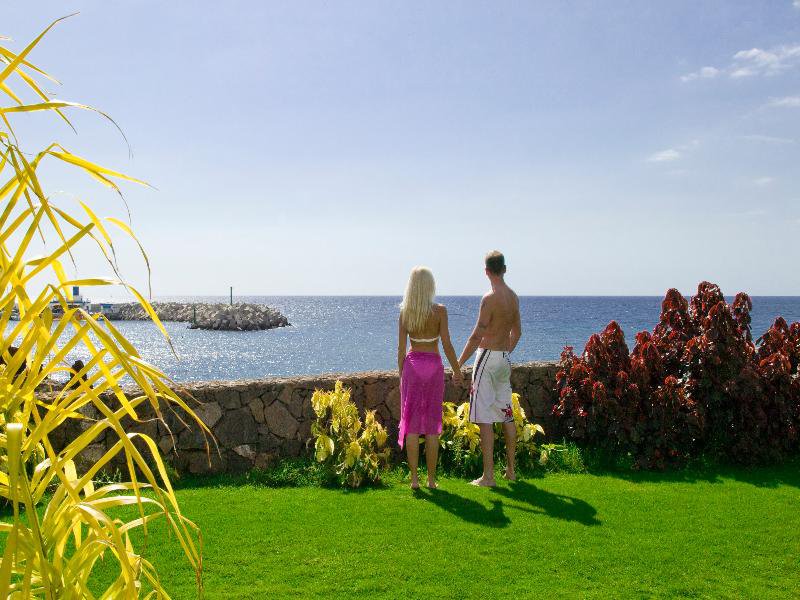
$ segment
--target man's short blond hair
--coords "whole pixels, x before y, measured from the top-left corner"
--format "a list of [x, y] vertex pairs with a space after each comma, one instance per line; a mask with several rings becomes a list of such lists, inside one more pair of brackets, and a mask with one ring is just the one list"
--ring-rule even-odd
[[500, 252], [496, 250], [493, 250], [486, 255], [485, 262], [486, 269], [491, 273], [495, 275], [503, 275], [506, 271], [506, 267], [504, 255]]

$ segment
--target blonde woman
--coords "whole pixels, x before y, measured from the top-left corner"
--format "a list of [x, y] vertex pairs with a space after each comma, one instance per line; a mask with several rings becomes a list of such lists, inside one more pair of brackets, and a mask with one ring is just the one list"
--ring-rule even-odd
[[[399, 322], [398, 365], [400, 376], [401, 413], [399, 432], [399, 444], [401, 448], [406, 444], [407, 457], [411, 473], [411, 489], [418, 489], [419, 435], [425, 435], [425, 449], [429, 488], [436, 488], [435, 475], [442, 422], [442, 407], [445, 384], [443, 366], [437, 343], [441, 340], [442, 348], [453, 370], [453, 381], [460, 386], [463, 378], [449, 335], [447, 312], [443, 305], [435, 303], [435, 283], [432, 272], [427, 267], [415, 267], [411, 272], [401, 306]], [[407, 353], [409, 340], [411, 348]]]

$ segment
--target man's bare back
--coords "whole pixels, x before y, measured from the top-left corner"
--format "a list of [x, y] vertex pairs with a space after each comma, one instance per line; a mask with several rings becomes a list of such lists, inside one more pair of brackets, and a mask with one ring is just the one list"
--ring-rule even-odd
[[493, 285], [493, 290], [483, 297], [481, 313], [485, 313], [484, 318], [488, 321], [482, 332], [482, 336], [479, 343], [479, 347], [484, 349], [510, 352], [516, 344], [517, 339], [512, 342], [512, 330], [519, 327], [520, 318], [518, 297], [512, 289], [503, 282]]

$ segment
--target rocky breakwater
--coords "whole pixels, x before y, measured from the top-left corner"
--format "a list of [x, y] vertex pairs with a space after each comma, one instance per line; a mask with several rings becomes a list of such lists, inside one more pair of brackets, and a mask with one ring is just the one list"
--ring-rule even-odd
[[[265, 305], [245, 303], [224, 304], [220, 303], [200, 303], [156, 302], [151, 305], [161, 321], [188, 322], [191, 328], [213, 330], [228, 330], [249, 331], [270, 329], [290, 325], [287, 318], [274, 308]], [[110, 320], [150, 320], [147, 314], [139, 303], [116, 304], [105, 314]]]

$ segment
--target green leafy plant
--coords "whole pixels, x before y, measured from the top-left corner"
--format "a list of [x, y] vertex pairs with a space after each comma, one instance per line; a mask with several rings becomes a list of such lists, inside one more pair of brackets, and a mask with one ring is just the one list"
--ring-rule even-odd
[[[446, 401], [443, 405], [443, 421], [442, 432], [439, 439], [441, 450], [439, 458], [442, 469], [446, 472], [458, 475], [468, 475], [480, 471], [481, 467], [480, 440], [479, 426], [469, 421], [470, 402], [465, 402], [459, 405]], [[424, 443], [424, 437], [419, 440]]]
[[[512, 397], [512, 410], [517, 434], [516, 449], [516, 457], [518, 469], [529, 470], [535, 468], [535, 465], [542, 464], [542, 449], [535, 439], [537, 435], [544, 436], [544, 430], [541, 425], [529, 422], [524, 410], [520, 404], [518, 394], [514, 393]], [[500, 445], [500, 455], [505, 459], [505, 445], [504, 440]], [[499, 433], [500, 426], [496, 424], [496, 439], [505, 439]], [[545, 461], [547, 460], [545, 453]]]
[[[147, 406], [161, 418], [163, 406], [178, 405], [208, 433], [185, 402], [170, 388], [170, 381], [160, 370], [144, 361], [120, 331], [101, 315], [91, 314], [72, 301], [71, 286], [124, 285], [141, 304], [166, 337], [164, 329], [145, 297], [120, 277], [111, 230], [117, 229], [136, 240], [128, 224], [112, 217], [99, 218], [85, 202], [73, 213], [52, 201], [45, 183], [37, 175], [42, 164], [55, 161], [80, 170], [119, 194], [118, 180], [141, 182], [73, 154], [57, 142], [38, 150], [24, 148], [11, 123], [12, 116], [33, 112], [53, 113], [68, 123], [64, 109], [91, 107], [50, 98], [40, 87], [36, 79], [53, 79], [27, 60], [29, 55], [55, 22], [17, 54], [0, 42], [0, 96], [11, 103], [0, 107], [0, 437], [0, 496], [11, 505], [12, 519], [0, 524], [0, 598], [137, 598], [141, 595], [167, 597], [154, 566], [136, 549], [132, 532], [143, 531], [155, 520], [164, 520], [195, 571], [199, 593], [202, 589], [199, 529], [182, 514], [157, 444], [146, 434], [128, 432], [125, 423], [137, 422]], [[69, 258], [76, 269], [73, 252], [81, 247], [95, 248], [105, 258], [114, 277], [70, 278], [62, 261]], [[99, 561], [117, 573], [111, 584], [99, 592], [88, 584]], [[76, 419], [85, 425], [81, 434], [59, 446], [54, 433]], [[66, 365], [67, 354], [78, 349], [90, 357], [78, 372]], [[119, 481], [103, 482], [101, 472], [109, 469], [116, 458], [124, 465]], [[84, 453], [104, 436], [108, 443], [99, 459], [88, 461]], [[48, 383], [66, 377], [67, 385], [54, 393]], [[92, 420], [81, 413], [88, 407], [100, 414]], [[127, 511], [117, 510], [128, 505], [136, 508], [134, 517]], [[122, 387], [123, 379], [136, 387]]]
[[540, 445], [540, 453], [539, 464], [545, 471], [552, 472], [583, 473], [587, 471], [587, 467], [581, 450], [575, 443], [548, 443]]
[[324, 465], [337, 476], [340, 483], [355, 488], [360, 487], [364, 481], [374, 483], [380, 480], [380, 476], [387, 466], [391, 451], [386, 447], [387, 433], [385, 429], [375, 418], [375, 411], [367, 411], [363, 423], [356, 405], [352, 402], [350, 390], [337, 381], [333, 391], [315, 390], [311, 400], [316, 419], [312, 426], [312, 433], [316, 460]]
[[[443, 468], [446, 472], [462, 475], [473, 475], [479, 473], [483, 467], [480, 446], [480, 428], [469, 420], [470, 402], [465, 402], [459, 405], [446, 401], [443, 406], [443, 426], [440, 442], [441, 447], [440, 460]], [[512, 396], [512, 409], [517, 436], [516, 457], [520, 469], [525, 470], [535, 469], [541, 458], [541, 450], [535, 439], [537, 434], [543, 435], [544, 431], [541, 425], [529, 422], [520, 402], [520, 395], [515, 392]], [[495, 461], [505, 461], [505, 444], [501, 424], [495, 424]]]

